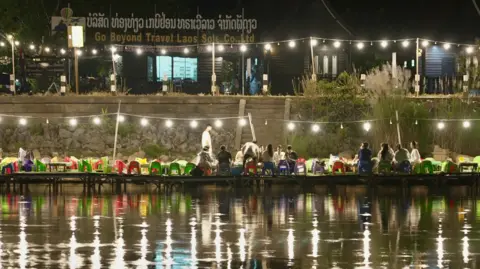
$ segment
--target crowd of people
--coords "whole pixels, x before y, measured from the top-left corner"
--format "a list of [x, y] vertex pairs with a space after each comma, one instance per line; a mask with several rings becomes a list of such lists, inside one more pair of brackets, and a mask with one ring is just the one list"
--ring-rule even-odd
[[[288, 145], [285, 152], [280, 144], [274, 151], [273, 145], [269, 143], [266, 147], [257, 145], [257, 141], [246, 142], [236, 153], [234, 157], [223, 144], [217, 154], [213, 153], [212, 143], [210, 133], [212, 129], [212, 125], [207, 125], [205, 130], [202, 134], [202, 150], [197, 157], [197, 165], [202, 171], [211, 170], [215, 168], [219, 171], [228, 171], [232, 165], [244, 167], [249, 160], [255, 163], [273, 163], [276, 167], [281, 160], [285, 160], [291, 168], [295, 167], [295, 163], [299, 157], [290, 145]], [[421, 157], [418, 148], [418, 143], [413, 140], [410, 144], [411, 151], [397, 144], [395, 150], [387, 143], [382, 143], [381, 148], [375, 158], [368, 142], [362, 143], [359, 151], [349, 163], [354, 167], [359, 167], [363, 164], [368, 163], [373, 168], [381, 162], [386, 162], [391, 163], [394, 167], [407, 161], [413, 166], [421, 162]], [[319, 166], [326, 166], [325, 162], [320, 162]]]

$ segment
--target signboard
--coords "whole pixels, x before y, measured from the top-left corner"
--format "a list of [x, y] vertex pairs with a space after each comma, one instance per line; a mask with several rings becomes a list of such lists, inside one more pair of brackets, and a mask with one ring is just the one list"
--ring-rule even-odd
[[200, 13], [192, 17], [181, 18], [170, 16], [164, 13], [158, 13], [147, 16], [142, 16], [131, 13], [125, 16], [118, 13], [114, 13], [110, 16], [104, 13], [88, 13], [88, 16], [67, 18], [59, 17], [52, 17], [52, 31], [56, 32], [65, 28], [66, 31], [66, 25], [80, 25], [84, 26], [85, 31], [88, 43], [93, 42], [97, 43], [138, 44], [152, 43], [175, 44], [222, 43], [248, 43], [255, 42], [254, 32], [257, 28], [257, 19], [247, 18], [240, 14], [228, 15], [220, 14], [212, 18], [204, 18]]
[[68, 47], [71, 48], [82, 48], [84, 45], [84, 39], [83, 26], [68, 26]]

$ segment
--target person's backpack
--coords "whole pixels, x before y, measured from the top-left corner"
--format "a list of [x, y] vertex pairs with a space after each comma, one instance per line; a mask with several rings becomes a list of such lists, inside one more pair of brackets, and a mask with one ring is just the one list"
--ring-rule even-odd
[[199, 177], [200, 177], [204, 175], [204, 173], [202, 169], [201, 169], [197, 166], [193, 169], [192, 169], [190, 174], [192, 175], [190, 176]]

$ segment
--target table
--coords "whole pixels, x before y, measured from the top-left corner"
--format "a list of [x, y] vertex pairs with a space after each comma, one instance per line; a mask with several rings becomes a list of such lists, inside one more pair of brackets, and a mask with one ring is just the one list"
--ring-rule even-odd
[[70, 163], [64, 162], [55, 162], [53, 163], [48, 163], [46, 164], [50, 173], [53, 170], [57, 172], [66, 172], [67, 165]]
[[478, 164], [476, 163], [464, 162], [459, 164], [459, 170], [461, 173], [464, 172], [477, 172], [478, 168]]

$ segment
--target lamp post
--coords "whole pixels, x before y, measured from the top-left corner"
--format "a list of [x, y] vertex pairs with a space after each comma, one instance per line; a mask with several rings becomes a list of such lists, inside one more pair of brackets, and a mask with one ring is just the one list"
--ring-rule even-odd
[[7, 38], [9, 41], [11, 45], [11, 49], [12, 67], [12, 74], [10, 80], [10, 93], [11, 91], [12, 95], [15, 95], [16, 91], [16, 86], [15, 79], [16, 81], [15, 74], [15, 54], [14, 56], [15, 48], [15, 41], [13, 35], [8, 35]]
[[212, 68], [211, 85], [211, 91], [212, 95], [215, 95], [216, 91], [216, 85], [215, 87], [216, 82], [215, 65], [215, 44], [213, 41], [211, 50], [212, 52]]

